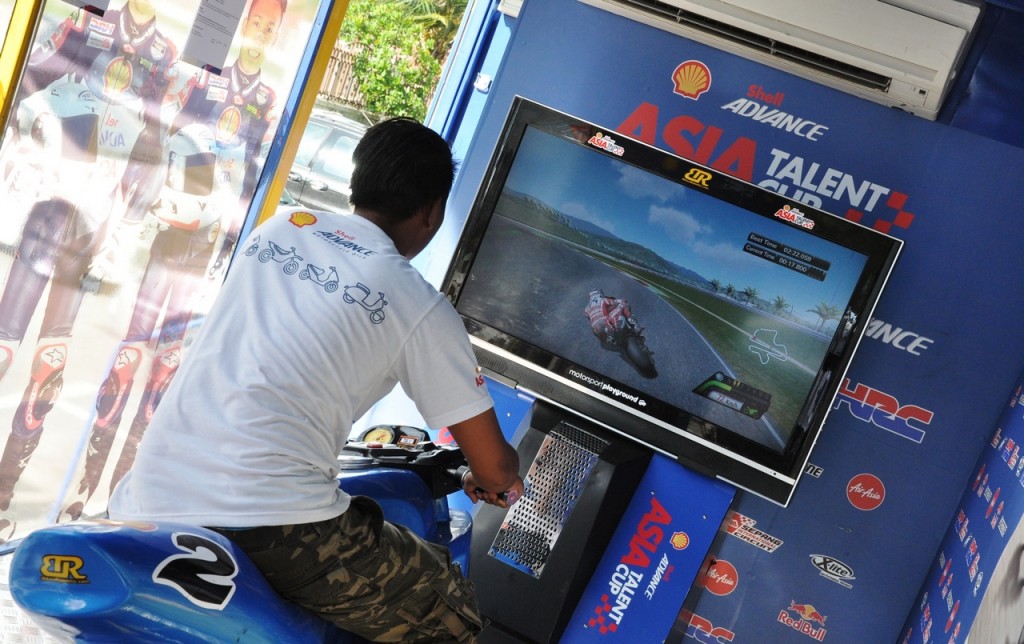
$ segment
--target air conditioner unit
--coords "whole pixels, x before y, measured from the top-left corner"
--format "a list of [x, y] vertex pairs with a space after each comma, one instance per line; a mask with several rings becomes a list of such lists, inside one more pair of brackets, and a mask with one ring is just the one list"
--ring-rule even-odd
[[847, 92], [880, 103], [898, 108], [934, 121], [971, 42], [981, 11], [979, 4], [958, 0], [584, 0], [580, 1]]

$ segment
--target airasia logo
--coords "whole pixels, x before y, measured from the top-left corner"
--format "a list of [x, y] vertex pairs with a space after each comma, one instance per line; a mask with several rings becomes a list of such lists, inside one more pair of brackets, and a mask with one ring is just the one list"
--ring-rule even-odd
[[735, 567], [727, 561], [719, 559], [712, 559], [705, 576], [703, 585], [708, 592], [718, 596], [724, 596], [728, 595], [734, 591], [738, 583], [738, 573]]
[[855, 508], [864, 511], [870, 511], [876, 509], [883, 503], [885, 496], [885, 489], [881, 480], [872, 474], [863, 473], [855, 476], [848, 483], [847, 495], [850, 502]]

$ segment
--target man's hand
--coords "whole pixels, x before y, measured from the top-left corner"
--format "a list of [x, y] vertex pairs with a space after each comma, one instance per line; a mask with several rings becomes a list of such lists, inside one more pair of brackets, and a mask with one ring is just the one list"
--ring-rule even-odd
[[480, 501], [503, 508], [507, 508], [514, 504], [522, 495], [524, 491], [524, 484], [521, 478], [517, 476], [513, 485], [502, 493], [489, 492], [478, 485], [471, 470], [467, 470], [462, 480], [463, 490], [473, 503]]
[[[488, 491], [484, 493], [497, 495], [517, 488], [519, 495], [523, 491], [521, 478], [519, 474], [519, 458], [517, 452], [504, 438], [493, 408], [467, 420], [449, 425], [449, 429], [455, 441], [461, 449], [469, 465], [474, 483], [473, 489], [478, 487]], [[470, 497], [474, 499], [472, 490], [466, 490]], [[477, 496], [486, 501], [490, 497]]]

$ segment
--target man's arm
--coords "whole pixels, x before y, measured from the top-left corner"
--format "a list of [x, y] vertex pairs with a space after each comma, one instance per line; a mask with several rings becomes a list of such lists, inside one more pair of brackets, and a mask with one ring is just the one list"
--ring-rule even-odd
[[[505, 507], [499, 496], [505, 492], [512, 492], [509, 496], [512, 501], [523, 493], [523, 482], [519, 475], [519, 458], [517, 452], [504, 438], [493, 409], [488, 410], [464, 421], [450, 425], [449, 430], [468, 461], [470, 471], [464, 481], [464, 489], [473, 501], [482, 500]], [[484, 492], [478, 492], [476, 488], [481, 488]]]

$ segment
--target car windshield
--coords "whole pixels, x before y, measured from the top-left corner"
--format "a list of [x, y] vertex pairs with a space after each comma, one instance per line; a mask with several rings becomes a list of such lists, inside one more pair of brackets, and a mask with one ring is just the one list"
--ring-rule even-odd
[[301, 166], [309, 166], [310, 163], [317, 150], [331, 131], [331, 126], [322, 123], [311, 121], [307, 125], [303, 134], [296, 154], [294, 163]]
[[352, 153], [359, 140], [354, 136], [346, 133], [339, 137], [329, 148], [322, 150], [313, 169], [328, 175], [342, 179], [346, 181], [350, 179], [353, 168]]

